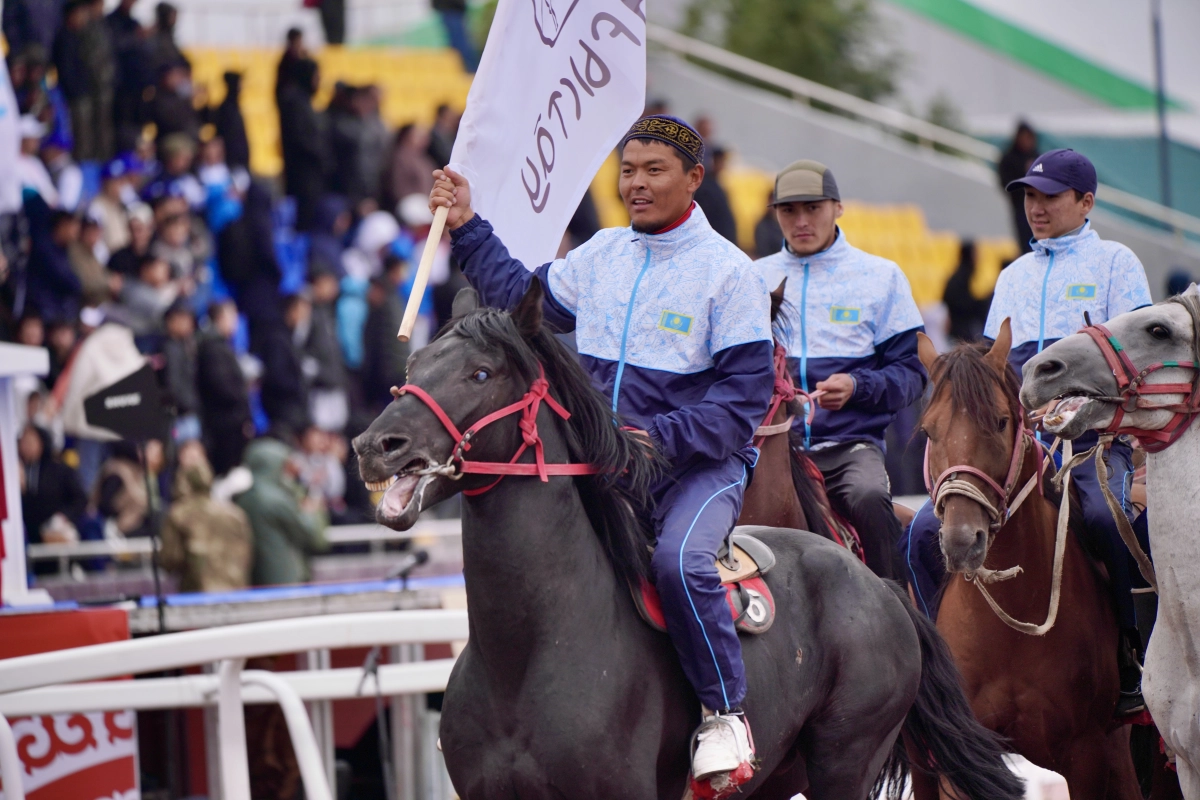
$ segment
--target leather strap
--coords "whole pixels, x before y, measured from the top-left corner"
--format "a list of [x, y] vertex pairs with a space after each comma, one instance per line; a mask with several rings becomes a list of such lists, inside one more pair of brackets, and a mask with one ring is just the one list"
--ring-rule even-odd
[[[391, 393], [396, 398], [406, 395], [414, 395], [429, 408], [456, 442], [454, 451], [445, 464], [435, 467], [433, 471], [453, 477], [469, 474], [498, 475], [498, 479], [485, 487], [463, 491], [466, 496], [477, 496], [492, 489], [506, 476], [537, 476], [545, 483], [550, 476], [575, 476], [598, 474], [601, 470], [597, 467], [585, 464], [545, 464], [543, 443], [537, 428], [537, 414], [543, 401], [563, 420], [570, 419], [570, 413], [549, 394], [549, 385], [544, 375], [544, 368], [539, 363], [539, 376], [520, 400], [486, 415], [461, 433], [436, 400], [424, 389], [414, 384], [391, 388]], [[509, 462], [467, 461], [464, 456], [471, 449], [471, 439], [489, 424], [518, 412], [522, 415], [519, 425], [524, 440]], [[535, 463], [515, 463], [531, 446], [535, 451]]]

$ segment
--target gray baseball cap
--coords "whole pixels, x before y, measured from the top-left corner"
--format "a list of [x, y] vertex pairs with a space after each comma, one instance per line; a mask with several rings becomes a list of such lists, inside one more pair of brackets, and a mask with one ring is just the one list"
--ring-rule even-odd
[[775, 182], [774, 205], [795, 202], [809, 202], [830, 199], [840, 202], [840, 194], [832, 172], [824, 164], [811, 160], [800, 160], [789, 165], [779, 172]]

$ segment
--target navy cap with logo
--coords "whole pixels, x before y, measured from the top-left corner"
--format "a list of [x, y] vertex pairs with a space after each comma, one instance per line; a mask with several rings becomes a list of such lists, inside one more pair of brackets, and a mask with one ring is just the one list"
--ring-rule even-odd
[[1031, 166], [1025, 177], [1010, 182], [1005, 188], [1010, 191], [1022, 186], [1029, 186], [1051, 196], [1071, 189], [1086, 193], [1095, 193], [1097, 189], [1097, 175], [1094, 165], [1083, 155], [1071, 149], [1064, 148], [1050, 151], [1038, 157]]

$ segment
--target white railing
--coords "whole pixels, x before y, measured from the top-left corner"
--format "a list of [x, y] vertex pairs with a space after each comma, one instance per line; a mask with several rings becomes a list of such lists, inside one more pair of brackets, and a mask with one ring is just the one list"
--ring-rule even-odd
[[[649, 40], [664, 49], [720, 68], [772, 87], [798, 100], [823, 104], [861, 122], [916, 140], [919, 145], [949, 150], [991, 165], [997, 164], [1002, 153], [997, 147], [968, 135], [942, 127], [905, 113], [826, 86], [651, 23], [646, 29]], [[1100, 202], [1154, 221], [1172, 230], [1200, 236], [1200, 218], [1179, 211], [1101, 183], [1096, 194]]]
[[[331, 800], [329, 764], [323, 762], [303, 701], [354, 697], [372, 689], [380, 695], [443, 690], [453, 660], [382, 666], [372, 676], [361, 669], [326, 670], [313, 673], [274, 673], [242, 670], [246, 658], [284, 653], [385, 645], [418, 645], [467, 639], [468, 629], [466, 611], [437, 610], [348, 614], [247, 624], [89, 646], [0, 660], [0, 715], [11, 716], [68, 711], [184, 707], [216, 704], [218, 715], [221, 800], [250, 800], [249, 782], [242, 703], [278, 701], [284, 713], [301, 766], [306, 796], [318, 800]], [[3, 718], [0, 722], [0, 768], [7, 800], [25, 800], [19, 781], [22, 771], [9, 722]], [[127, 682], [58, 686], [64, 684], [174, 669], [218, 662], [218, 674]]]
[[[382, 552], [387, 543], [422, 538], [443, 538], [461, 535], [461, 521], [456, 519], [422, 521], [407, 531], [395, 531], [376, 524], [333, 526], [326, 529], [325, 538], [332, 545], [368, 544], [372, 552]], [[31, 561], [60, 561], [60, 572], [66, 572], [70, 562], [86, 558], [136, 556], [147, 562], [152, 552], [152, 540], [147, 537], [118, 540], [101, 540], [51, 544], [43, 543], [27, 545], [26, 556]]]

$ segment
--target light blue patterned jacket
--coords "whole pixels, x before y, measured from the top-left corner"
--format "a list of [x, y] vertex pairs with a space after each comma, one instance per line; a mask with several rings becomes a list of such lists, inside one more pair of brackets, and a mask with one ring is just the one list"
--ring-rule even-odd
[[1022, 256], [1002, 271], [998, 279], [983, 335], [994, 340], [1004, 319], [1011, 318], [1013, 345], [1009, 360], [1019, 375], [1026, 361], [1052, 343], [1085, 327], [1084, 312], [1088, 312], [1093, 323], [1103, 323], [1115, 316], [1153, 303], [1142, 263], [1129, 248], [1119, 243], [1102, 240], [1086, 221], [1082, 229], [1061, 237], [1033, 242], [1033, 251]]
[[829, 248], [812, 256], [798, 257], [787, 248], [755, 262], [772, 291], [786, 276], [785, 298], [797, 316], [784, 336], [790, 366], [798, 385], [806, 391], [814, 391], [817, 383], [836, 373], [850, 374], [856, 384], [853, 395], [843, 408], [833, 412], [819, 407], [810, 426], [799, 420], [796, 425], [804, 430], [805, 446], [814, 448], [847, 441], [870, 441], [883, 447], [885, 429], [897, 412], [919, 398], [927, 377], [917, 354], [917, 332], [924, 328], [906, 276], [895, 263], [852, 247], [839, 228], [835, 241]]
[[741, 451], [751, 463], [756, 456], [747, 448], [756, 427], [762, 423], [774, 388], [768, 291], [747, 256], [713, 230], [699, 207], [694, 205], [688, 217], [670, 229], [651, 235], [624, 228], [604, 229], [565, 256], [531, 271], [512, 257], [486, 221], [477, 217], [452, 233], [453, 253], [470, 281], [488, 305], [512, 309], [537, 275], [546, 289], [545, 318], [558, 331], [574, 331], [582, 364], [595, 386], [609, 398], [625, 424], [647, 430], [678, 469], [703, 460], [721, 460]]

